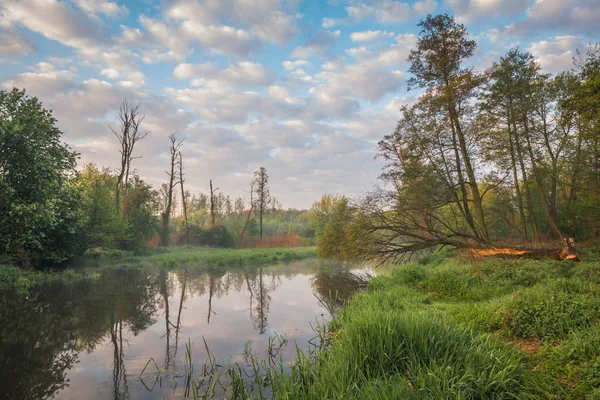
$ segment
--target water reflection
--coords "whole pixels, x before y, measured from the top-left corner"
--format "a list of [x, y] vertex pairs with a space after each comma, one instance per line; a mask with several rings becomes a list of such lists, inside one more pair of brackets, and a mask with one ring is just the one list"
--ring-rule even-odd
[[[195, 343], [193, 361], [199, 370], [206, 357], [201, 348], [204, 338], [220, 363], [243, 362], [244, 343], [252, 339], [254, 349], [266, 349], [270, 336], [276, 333], [286, 334], [291, 343], [296, 341], [300, 348], [306, 348], [308, 340], [314, 335], [310, 323], [326, 313], [312, 292], [321, 298], [332, 298], [337, 305], [363, 285], [346, 268], [314, 260], [291, 264], [259, 268], [244, 268], [231, 271], [202, 271], [182, 268], [171, 272], [152, 268], [138, 269], [99, 269], [94, 279], [71, 281], [49, 281], [29, 289], [27, 293], [11, 290], [0, 294], [0, 318], [2, 328], [0, 340], [0, 398], [41, 399], [54, 396], [67, 399], [181, 398], [184, 389], [176, 371], [182, 368], [185, 348], [181, 342]], [[175, 371], [171, 382], [154, 381], [147, 389], [138, 377], [151, 358], [147, 371]], [[289, 350], [282, 349], [280, 355], [286, 360], [294, 357], [295, 349], [293, 345]]]

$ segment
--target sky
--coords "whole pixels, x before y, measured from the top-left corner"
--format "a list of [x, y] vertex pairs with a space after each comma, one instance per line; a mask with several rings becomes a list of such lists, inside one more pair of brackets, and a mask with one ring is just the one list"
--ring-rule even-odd
[[408, 52], [416, 45], [419, 20], [429, 14], [450, 13], [463, 23], [479, 47], [468, 63], [477, 69], [488, 68], [513, 46], [532, 53], [548, 73], [571, 69], [574, 52], [600, 40], [600, 0], [257, 0], [156, 1], [56, 0], [0, 0], [0, 90], [24, 89], [52, 110], [66, 141], [80, 156], [80, 165], [92, 161], [101, 167], [118, 168], [118, 143], [108, 126], [116, 128], [118, 108], [123, 100], [141, 104], [140, 113], [146, 115], [141, 128], [150, 134], [136, 146], [133, 166], [143, 179], [157, 187], [167, 181], [169, 135], [176, 132], [184, 141], [185, 188], [192, 193], [208, 192], [209, 178], [226, 194], [247, 198], [253, 172], [261, 166], [267, 167], [272, 195], [286, 207], [307, 208], [324, 193], [357, 196], [377, 185], [382, 163], [375, 159], [377, 141], [395, 130], [401, 104], [411, 104], [419, 93], [406, 90]]

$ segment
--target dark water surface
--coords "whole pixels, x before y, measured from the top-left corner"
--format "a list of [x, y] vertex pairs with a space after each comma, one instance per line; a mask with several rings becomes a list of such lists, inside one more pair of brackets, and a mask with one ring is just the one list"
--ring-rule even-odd
[[[267, 358], [266, 348], [277, 334], [290, 341], [278, 354], [285, 361], [293, 359], [296, 351], [294, 341], [303, 351], [309, 347], [308, 341], [316, 336], [312, 327], [329, 317], [327, 310], [316, 297], [331, 299], [338, 305], [361, 288], [346, 268], [314, 259], [291, 264], [207, 272], [183, 268], [170, 271], [151, 268], [97, 269], [92, 279], [72, 281], [53, 280], [32, 288], [26, 293], [13, 290], [1, 293], [0, 316], [1, 327], [0, 350], [0, 398], [15, 399], [167, 399], [183, 397], [184, 385], [182, 379], [187, 342], [191, 342], [194, 371], [200, 371], [207, 357], [203, 338], [220, 365], [244, 361], [243, 353], [251, 348], [255, 356]], [[139, 376], [147, 364], [146, 372]]]

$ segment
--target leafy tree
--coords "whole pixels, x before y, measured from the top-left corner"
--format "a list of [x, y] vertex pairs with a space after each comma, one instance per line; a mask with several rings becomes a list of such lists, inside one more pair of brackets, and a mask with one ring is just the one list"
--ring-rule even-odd
[[347, 202], [347, 199], [343, 196], [337, 196], [329, 194], [324, 194], [320, 200], [314, 202], [311, 207], [308, 214], [308, 221], [310, 226], [315, 232], [317, 236], [320, 236], [328, 223], [332, 218], [336, 212], [339, 203], [343, 201]]
[[456, 22], [453, 17], [447, 14], [433, 16], [429, 15], [417, 25], [421, 28], [416, 49], [411, 51], [408, 60], [411, 64], [409, 71], [413, 76], [408, 82], [410, 87], [426, 88], [429, 96], [422, 98], [421, 105], [441, 107], [444, 122], [450, 129], [442, 134], [451, 145], [454, 156], [454, 164], [463, 215], [474, 236], [487, 240], [488, 235], [474, 163], [474, 156], [470, 137], [474, 134], [469, 130], [469, 110], [468, 103], [475, 90], [481, 83], [481, 79], [468, 68], [463, 67], [463, 61], [471, 57], [476, 49], [475, 41], [467, 39], [468, 34], [464, 26]]
[[70, 259], [81, 250], [80, 235], [81, 229], [80, 208], [81, 196], [79, 190], [71, 185], [75, 172], [76, 154], [60, 141], [62, 133], [56, 125], [56, 121], [49, 110], [45, 109], [36, 97], [27, 97], [25, 92], [14, 88], [11, 92], [0, 90], [0, 253], [10, 257], [17, 257], [19, 265], [26, 267], [40, 263], [57, 263]]
[[160, 228], [160, 224], [157, 217], [159, 206], [159, 194], [135, 174], [130, 181], [130, 189], [123, 199], [122, 208], [122, 215], [127, 226], [127, 239], [123, 242], [121, 246], [127, 248], [135, 248], [144, 246], [144, 243], [158, 233]]
[[114, 207], [114, 188], [116, 184], [117, 177], [111, 173], [108, 168], [98, 169], [94, 163], [85, 164], [83, 169], [78, 176], [76, 185], [82, 192], [82, 216], [84, 249], [99, 247], [113, 248], [118, 246], [125, 238], [127, 234], [127, 226]]

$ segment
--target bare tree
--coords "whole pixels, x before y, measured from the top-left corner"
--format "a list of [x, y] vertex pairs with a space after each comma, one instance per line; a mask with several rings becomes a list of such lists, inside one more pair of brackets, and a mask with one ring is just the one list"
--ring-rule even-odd
[[109, 126], [110, 129], [117, 138], [121, 147], [119, 151], [121, 155], [121, 162], [117, 178], [116, 190], [115, 195], [117, 212], [120, 212], [120, 193], [124, 183], [126, 192], [132, 159], [141, 158], [141, 156], [137, 157], [133, 156], [134, 147], [137, 142], [145, 138], [149, 132], [144, 132], [140, 131], [140, 127], [145, 117], [139, 115], [139, 110], [140, 104], [133, 105], [124, 100], [119, 111], [119, 128], [116, 130]]
[[165, 208], [162, 214], [162, 225], [161, 244], [164, 246], [168, 246], [169, 238], [168, 230], [173, 200], [173, 190], [181, 181], [176, 180], [175, 171], [175, 167], [178, 162], [181, 147], [183, 143], [183, 139], [178, 141], [177, 138], [176, 133], [169, 135], [170, 147], [170, 171], [165, 171], [169, 177], [169, 182], [166, 189], [167, 190], [165, 202]]
[[184, 238], [187, 243], [188, 240], [188, 228], [187, 207], [186, 194], [184, 189], [183, 168], [182, 154], [179, 150], [179, 180], [181, 191], [182, 210], [183, 214], [184, 228]]
[[245, 232], [247, 229], [252, 213], [254, 209], [253, 193], [254, 191], [254, 182], [253, 180], [251, 184], [250, 195], [250, 207], [247, 214], [245, 223], [243, 228], [240, 234], [240, 241], [243, 241], [244, 236]]
[[212, 180], [211, 178], [210, 183], [210, 205], [211, 227], [215, 227], [215, 205], [216, 207], [215, 201], [215, 197], [214, 195], [219, 188], [213, 189]]
[[262, 240], [263, 232], [263, 215], [271, 201], [270, 193], [268, 185], [268, 175], [265, 167], [260, 167], [259, 170], [255, 171], [254, 178], [254, 182], [255, 190], [257, 197], [255, 201], [255, 207], [259, 214], [259, 225], [260, 237]]

